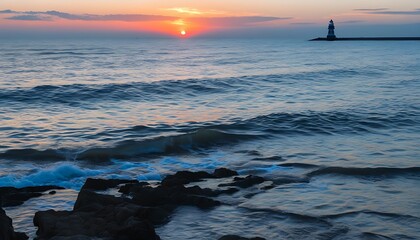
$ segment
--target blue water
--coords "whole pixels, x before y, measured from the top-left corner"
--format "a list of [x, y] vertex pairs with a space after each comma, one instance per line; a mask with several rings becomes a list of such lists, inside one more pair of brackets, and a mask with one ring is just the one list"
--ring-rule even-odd
[[[228, 204], [205, 213], [193, 208], [179, 208], [170, 222], [156, 229], [163, 239], [214, 239], [224, 234], [265, 237], [269, 239], [355, 239], [419, 239], [420, 211], [419, 202], [420, 166], [420, 44], [416, 42], [318, 42], [271, 40], [220, 40], [176, 39], [152, 40], [137, 39], [97, 40], [28, 41], [0, 41], [0, 186], [58, 185], [77, 191], [88, 177], [123, 178], [146, 180], [158, 180], [178, 170], [211, 170], [222, 166], [237, 170], [243, 174], [258, 174], [278, 183], [285, 178], [297, 179], [294, 183], [281, 184], [264, 192], [257, 189], [220, 199]], [[15, 220], [18, 230], [30, 231], [31, 213], [39, 209], [40, 201], [28, 201], [23, 207], [6, 209]], [[60, 197], [68, 201], [57, 201], [50, 197], [42, 199], [42, 208], [70, 209], [78, 192], [66, 190]]]

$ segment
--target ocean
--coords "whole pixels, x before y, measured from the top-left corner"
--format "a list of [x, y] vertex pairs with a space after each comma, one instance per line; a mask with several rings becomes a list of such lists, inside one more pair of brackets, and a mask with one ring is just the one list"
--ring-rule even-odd
[[162, 239], [215, 239], [224, 234], [259, 236], [271, 239], [419, 239], [420, 218], [420, 44], [416, 42], [310, 42], [303, 40], [259, 39], [133, 39], [21, 40], [0, 40], [0, 186], [21, 186], [58, 185], [67, 189], [27, 201], [22, 206], [5, 208], [17, 231], [27, 232], [32, 238], [36, 234], [31, 220], [36, 211], [49, 209], [70, 210], [86, 177], [157, 181], [179, 170], [209, 171], [222, 167], [270, 179], [278, 185], [271, 189], [233, 197], [222, 197], [226, 204], [205, 212], [192, 207], [179, 207], [168, 223], [155, 228]]

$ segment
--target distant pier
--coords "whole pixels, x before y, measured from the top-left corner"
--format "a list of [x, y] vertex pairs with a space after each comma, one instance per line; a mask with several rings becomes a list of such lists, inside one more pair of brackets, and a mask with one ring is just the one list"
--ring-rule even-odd
[[420, 41], [420, 37], [358, 37], [356, 38], [337, 38], [333, 39], [323, 38], [317, 38], [309, 40], [310, 41]]
[[334, 21], [331, 19], [329, 22], [328, 28], [328, 32], [327, 37], [323, 38], [317, 38], [309, 40], [310, 41], [420, 41], [420, 37], [366, 37], [346, 38], [337, 38], [335, 34], [335, 28]]

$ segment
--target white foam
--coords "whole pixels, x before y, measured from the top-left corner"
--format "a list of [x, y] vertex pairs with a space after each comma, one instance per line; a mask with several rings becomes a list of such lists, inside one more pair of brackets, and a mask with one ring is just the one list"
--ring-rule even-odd
[[20, 188], [21, 187], [33, 186], [48, 185], [56, 185], [61, 186], [66, 188], [79, 189], [84, 182], [87, 177], [91, 176], [95, 176], [105, 173], [101, 170], [94, 170], [90, 169], [82, 168], [78, 166], [73, 163], [67, 162], [63, 162], [65, 163], [54, 164], [45, 168], [45, 166], [38, 166], [34, 173], [11, 173], [7, 175], [0, 178], [0, 186], [11, 186]]

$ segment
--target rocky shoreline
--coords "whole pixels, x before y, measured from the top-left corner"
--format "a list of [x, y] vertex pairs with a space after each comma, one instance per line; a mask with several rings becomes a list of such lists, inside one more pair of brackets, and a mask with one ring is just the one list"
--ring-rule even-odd
[[[82, 240], [94, 239], [143, 240], [157, 240], [161, 239], [155, 231], [155, 227], [167, 223], [170, 219], [172, 213], [179, 206], [193, 206], [204, 210], [213, 208], [224, 203], [216, 199], [218, 195], [230, 195], [249, 187], [268, 182], [265, 186], [261, 186], [261, 190], [272, 188], [274, 183], [262, 177], [251, 175], [239, 177], [237, 172], [226, 168], [220, 168], [211, 173], [201, 171], [197, 172], [181, 171], [166, 177], [159, 183], [140, 182], [136, 180], [102, 179], [96, 179], [88, 178], [79, 193], [73, 209], [69, 211], [61, 211], [49, 210], [36, 212], [32, 222], [38, 228], [36, 239], [42, 240], [46, 239], [59, 240], [77, 239]], [[57, 186], [39, 186], [22, 188], [4, 187], [0, 188], [1, 207], [17, 206], [23, 204], [26, 200], [46, 194], [55, 194], [57, 189], [64, 189]], [[29, 239], [25, 233], [14, 232], [12, 221], [6, 214], [4, 210], [0, 207], [0, 236], [2, 240], [20, 240]], [[216, 188], [201, 187], [193, 184], [202, 181], [210, 179], [220, 181]], [[245, 240], [249, 239], [258, 240], [265, 239], [259, 237], [247, 238], [234, 235], [226, 235], [219, 238], [221, 240]], [[103, 193], [111, 189], [118, 191], [120, 196]]]

